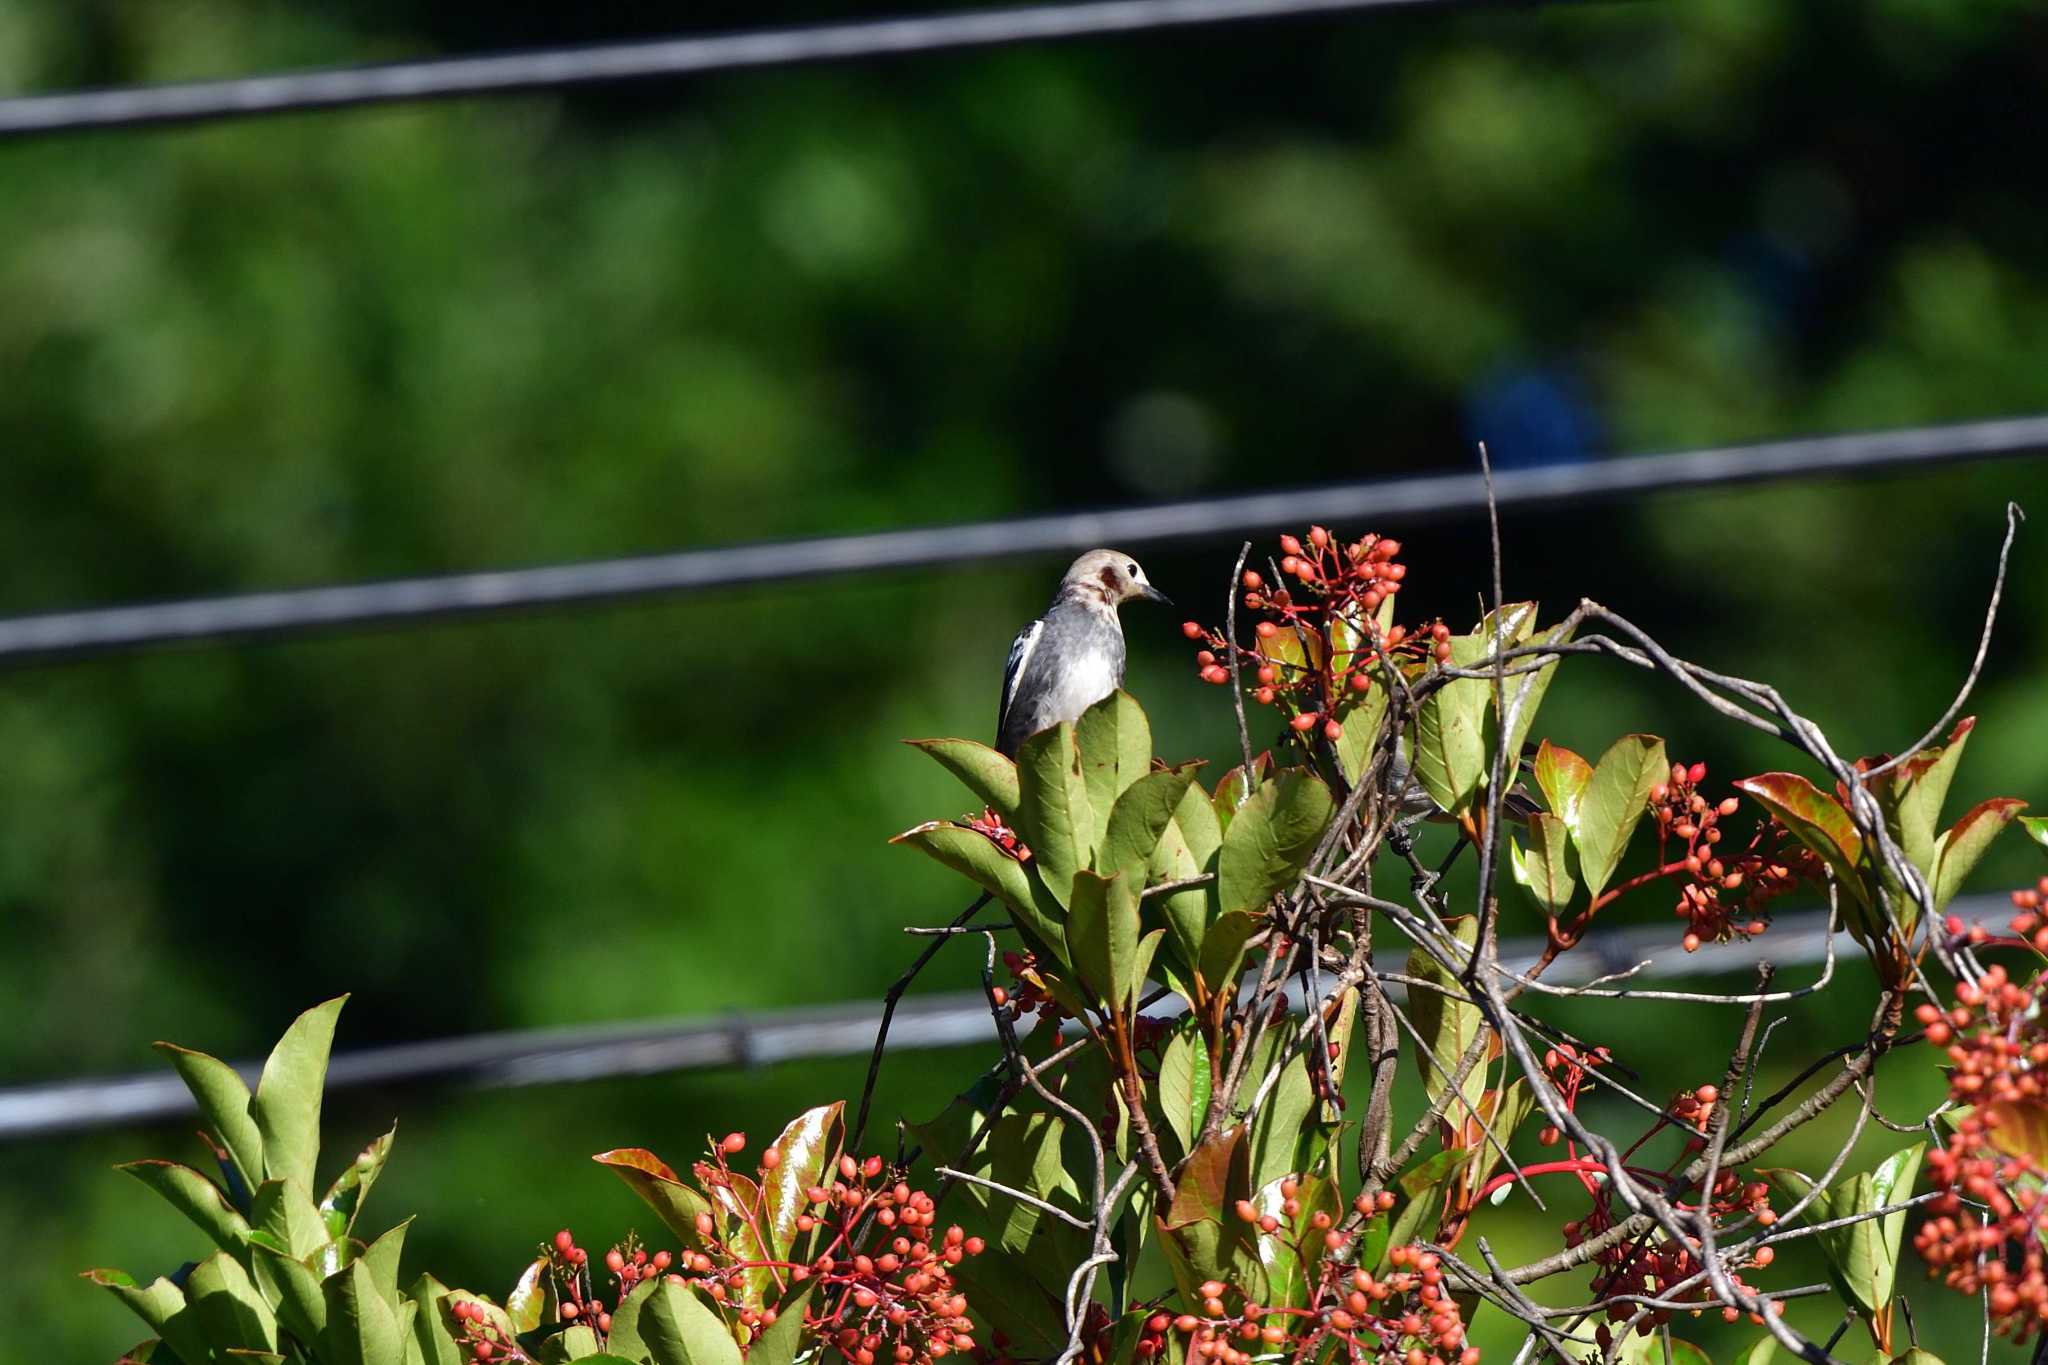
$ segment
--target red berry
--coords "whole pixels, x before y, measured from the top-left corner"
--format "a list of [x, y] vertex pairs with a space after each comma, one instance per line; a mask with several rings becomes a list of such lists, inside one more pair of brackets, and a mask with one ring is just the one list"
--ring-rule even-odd
[[1342, 725], [1337, 721], [1332, 719], [1325, 722], [1323, 729], [1325, 737], [1331, 742], [1335, 742], [1341, 739], [1343, 732]]
[[1243, 587], [1255, 590], [1262, 586], [1263, 580], [1260, 574], [1253, 570], [1246, 570], [1243, 576]]
[[1277, 633], [1278, 627], [1273, 621], [1259, 621], [1255, 627], [1255, 633], [1262, 639], [1270, 639]]
[[1184, 622], [1182, 628], [1184, 636], [1191, 640], [1201, 639], [1205, 633], [1204, 629], [1198, 622], [1190, 620]]
[[720, 1145], [723, 1151], [728, 1155], [740, 1153], [746, 1147], [746, 1139], [743, 1133], [733, 1132], [725, 1136]]
[[1312, 544], [1319, 550], [1327, 547], [1330, 538], [1328, 530], [1320, 526], [1311, 526], [1309, 538]]
[[622, 1271], [625, 1266], [625, 1259], [622, 1253], [615, 1247], [606, 1253], [606, 1264], [609, 1270], [616, 1274]]
[[1279, 543], [1284, 553], [1290, 556], [1299, 556], [1302, 552], [1301, 542], [1291, 535], [1282, 535], [1279, 539]]
[[761, 1158], [760, 1165], [763, 1170], [773, 1170], [779, 1167], [782, 1158], [779, 1150], [774, 1148], [765, 1149]]
[[566, 1255], [572, 1248], [574, 1244], [571, 1232], [566, 1229], [562, 1229], [554, 1236], [554, 1244], [558, 1251]]
[[559, 1305], [560, 1316], [566, 1321], [573, 1321], [580, 1313], [580, 1309], [577, 1303], [573, 1301], [566, 1301]]
[[1257, 690], [1254, 695], [1258, 703], [1271, 705], [1274, 701], [1276, 696], [1275, 690], [1270, 687], [1264, 687]]
[[1294, 575], [1299, 574], [1303, 566], [1303, 562], [1293, 554], [1289, 554], [1280, 561], [1279, 567], [1283, 574]]
[[1351, 690], [1362, 694], [1371, 688], [1371, 678], [1368, 674], [1361, 672], [1351, 674], [1348, 684]]
[[1311, 714], [1305, 714], [1294, 717], [1290, 722], [1291, 728], [1298, 732], [1305, 732], [1314, 727], [1318, 718]]

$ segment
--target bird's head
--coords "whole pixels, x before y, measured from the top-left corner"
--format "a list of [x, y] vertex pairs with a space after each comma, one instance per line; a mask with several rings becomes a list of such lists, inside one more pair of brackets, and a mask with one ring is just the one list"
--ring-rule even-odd
[[1098, 600], [1111, 607], [1136, 599], [1146, 599], [1169, 605], [1171, 600], [1151, 584], [1137, 561], [1123, 552], [1111, 549], [1097, 549], [1082, 555], [1072, 564], [1062, 581], [1062, 591]]

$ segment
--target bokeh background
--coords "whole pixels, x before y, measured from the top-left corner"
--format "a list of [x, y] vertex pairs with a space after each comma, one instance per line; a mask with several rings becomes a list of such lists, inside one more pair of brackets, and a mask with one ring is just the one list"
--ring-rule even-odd
[[[2048, 406], [2048, 22], [2034, 5], [1926, 0], [1693, 0], [1399, 13], [493, 101], [0, 146], [0, 612], [525, 563], [1468, 467], [1482, 437], [1505, 466], [1802, 433], [2022, 413]], [[1062, 566], [1047, 560], [454, 627], [110, 660], [0, 676], [0, 1078], [11, 1083], [147, 1068], [153, 1038], [248, 1057], [311, 1002], [351, 990], [340, 1045], [876, 997], [911, 951], [898, 929], [956, 909], [957, 884], [886, 836], [960, 805], [948, 778], [897, 740], [989, 729], [1004, 648]], [[1799, 484], [1508, 517], [1509, 588], [1555, 605], [1594, 595], [1715, 667], [1775, 679], [1852, 753], [1902, 745], [1945, 706], [1973, 648], [2007, 498], [2048, 512], [2048, 463], [2022, 460], [1857, 483]], [[594, 1246], [647, 1219], [587, 1154], [642, 1144], [683, 1160], [708, 1130], [769, 1132], [798, 1107], [858, 1089], [852, 1061], [515, 1092], [348, 1094], [329, 1103], [329, 1162], [401, 1118], [375, 1214], [417, 1214], [407, 1264], [494, 1291], [563, 1223]], [[0, 7], [0, 91], [24, 92], [896, 11], [917, 5], [13, 0]], [[0, 1362], [111, 1359], [139, 1330], [74, 1272], [98, 1264], [156, 1273], [197, 1250], [179, 1219], [109, 1164], [198, 1151], [176, 1128], [0, 1147], [0, 1242], [16, 1248]], [[2037, 528], [2024, 533], [1957, 797], [2048, 796], [2048, 565]], [[1603, 664], [1574, 663], [1552, 691], [1541, 730], [1594, 753], [1622, 729], [1650, 729], [1728, 778], [1785, 760], [1668, 689]], [[1235, 744], [1222, 693], [1197, 685], [1172, 614], [1131, 611], [1132, 677], [1167, 754], [1223, 758]], [[1647, 1005], [1557, 1013], [1666, 1088], [1716, 1075], [1737, 1021], [1726, 1011]], [[1468, 617], [1487, 577], [1479, 527], [1385, 527], [1410, 542], [1413, 612]], [[1869, 978], [1849, 967], [1834, 998], [1796, 1006], [1767, 1072], [1857, 1035]], [[914, 1055], [886, 1074], [882, 1115], [932, 1113], [985, 1059], [967, 1050]], [[1146, 555], [1154, 580], [1216, 617], [1234, 541]], [[1912, 1277], [1924, 1341], [1954, 1359], [1977, 1351], [1971, 1306]], [[1888, 1062], [1879, 1099], [1900, 1117], [1941, 1090], [1929, 1059]], [[1556, 1247], [1516, 1197], [1489, 1228], [1511, 1260]], [[2016, 836], [1984, 865], [1981, 889], [2038, 875]], [[967, 954], [930, 972], [932, 990], [972, 981]], [[1681, 1323], [1722, 1357], [1746, 1335]]]

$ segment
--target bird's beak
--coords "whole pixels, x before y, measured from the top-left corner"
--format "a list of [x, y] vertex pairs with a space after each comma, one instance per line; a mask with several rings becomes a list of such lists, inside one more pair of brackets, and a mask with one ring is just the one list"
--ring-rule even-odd
[[1171, 599], [1161, 591], [1149, 584], [1140, 585], [1140, 595], [1145, 598], [1169, 607], [1173, 605]]

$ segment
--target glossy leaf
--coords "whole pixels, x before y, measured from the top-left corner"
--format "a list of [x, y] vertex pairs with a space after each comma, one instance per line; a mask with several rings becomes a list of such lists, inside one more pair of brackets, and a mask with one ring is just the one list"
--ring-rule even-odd
[[737, 1301], [744, 1307], [762, 1309], [777, 1291], [776, 1273], [765, 1264], [770, 1258], [768, 1243], [749, 1215], [759, 1202], [759, 1188], [753, 1180], [737, 1171], [721, 1172], [708, 1162], [696, 1162], [692, 1168], [698, 1184], [711, 1201], [726, 1244], [751, 1265], [738, 1276]]
[[1221, 912], [1260, 910], [1273, 895], [1295, 884], [1334, 814], [1330, 792], [1318, 778], [1301, 770], [1288, 770], [1264, 786], [1235, 813], [1217, 854], [1218, 902]]
[[1546, 811], [1533, 814], [1530, 825], [1530, 847], [1526, 852], [1512, 840], [1509, 846], [1511, 868], [1515, 880], [1539, 907], [1552, 917], [1560, 916], [1570, 904], [1577, 890], [1576, 883], [1568, 868], [1569, 835], [1564, 820]]
[[[1192, 978], [1206, 933], [1213, 901], [1213, 887], [1199, 886], [1149, 898], [1147, 904], [1159, 914], [1171, 936], [1167, 960], [1183, 981]], [[1176, 816], [1162, 832], [1144, 876], [1149, 886], [1196, 877], [1209, 869], [1207, 863], [1198, 860], [1185, 838], [1182, 821], [1190, 807], [1199, 808], [1213, 830], [1215, 817], [1208, 809], [1208, 799], [1198, 783], [1191, 783]]]
[[1289, 1220], [1284, 1209], [1286, 1198], [1281, 1188], [1286, 1176], [1278, 1177], [1257, 1188], [1249, 1200], [1261, 1215], [1270, 1214], [1282, 1223], [1272, 1234], [1252, 1229], [1245, 1248], [1245, 1258], [1256, 1268], [1260, 1285], [1255, 1286], [1257, 1301], [1270, 1307], [1302, 1308], [1307, 1304], [1309, 1290], [1316, 1280], [1326, 1252], [1322, 1231], [1313, 1227], [1311, 1221], [1318, 1212], [1327, 1215], [1333, 1223], [1342, 1215], [1338, 1192], [1332, 1183], [1321, 1175], [1305, 1174], [1297, 1180], [1298, 1217]]
[[1020, 800], [1017, 828], [1032, 849], [1039, 877], [1060, 906], [1069, 906], [1075, 874], [1092, 865], [1095, 827], [1086, 777], [1071, 723], [1063, 723], [1025, 739], [1020, 748], [1017, 762], [1020, 784]]
[[550, 1258], [543, 1256], [537, 1258], [525, 1268], [511, 1292], [507, 1295], [504, 1306], [517, 1334], [522, 1335], [537, 1330], [545, 1319], [550, 1295], [549, 1274]]
[[160, 1041], [153, 1046], [167, 1056], [192, 1095], [220, 1144], [226, 1149], [246, 1188], [252, 1191], [264, 1178], [261, 1134], [250, 1111], [251, 1093], [239, 1073], [231, 1066], [215, 1057]]
[[1019, 922], [1048, 947], [1059, 948], [1063, 939], [1056, 907], [1024, 865], [995, 846], [987, 837], [963, 826], [939, 820], [921, 825], [894, 837], [890, 842], [914, 847], [990, 892], [1017, 916]]
[[278, 1344], [276, 1317], [241, 1263], [225, 1252], [217, 1252], [198, 1263], [187, 1277], [184, 1289], [188, 1309], [216, 1351], [235, 1348], [274, 1354]]
[[[1533, 672], [1516, 675], [1511, 670], [1533, 663], [1530, 657], [1509, 661], [1510, 675], [1503, 679], [1503, 699], [1506, 709], [1497, 719], [1504, 722], [1509, 714], [1515, 718], [1501, 743], [1511, 774], [1520, 761], [1525, 743], [1561, 660], [1552, 660]], [[1541, 641], [1545, 644], [1563, 644], [1571, 638], [1572, 628], [1567, 624], [1559, 624], [1543, 635]], [[1537, 638], [1532, 627], [1510, 644], [1528, 644]], [[1533, 627], [1534, 616], [1532, 611], [1529, 624]]]
[[1935, 871], [1931, 881], [1935, 911], [1941, 912], [1961, 889], [1967, 878], [1995, 838], [2015, 819], [2028, 803], [2014, 798], [1992, 798], [1974, 807], [1935, 842]]
[[1128, 692], [1118, 689], [1086, 709], [1073, 728], [1090, 810], [1088, 849], [1100, 846], [1113, 805], [1122, 794], [1151, 771], [1153, 752], [1149, 722], [1142, 708]]
[[1168, 1230], [1181, 1228], [1200, 1221], [1210, 1221], [1222, 1224], [1230, 1216], [1231, 1202], [1228, 1194], [1232, 1165], [1245, 1134], [1242, 1125], [1234, 1125], [1216, 1134], [1197, 1148], [1182, 1169], [1172, 1204], [1163, 1222]]
[[1142, 887], [1157, 847], [1182, 803], [1199, 765], [1193, 763], [1145, 774], [1115, 798], [1096, 860], [1098, 869], [1108, 876], [1120, 874]]
[[971, 740], [949, 738], [908, 741], [911, 745], [932, 757], [961, 780], [984, 806], [994, 810], [1006, 823], [1014, 827], [1019, 803], [1019, 783], [1015, 762], [988, 746]]
[[1965, 717], [1956, 725], [1946, 744], [1923, 750], [1871, 784], [1885, 814], [1888, 827], [1908, 860], [1928, 878], [1934, 876], [1936, 832], [1940, 823], [1940, 813], [1966, 745], [1976, 723], [1975, 717]]
[[1087, 871], [1076, 873], [1065, 931], [1068, 957], [1095, 998], [1113, 1008], [1120, 1008], [1129, 991], [1129, 975], [1135, 965], [1139, 932], [1138, 900], [1135, 891], [1123, 877], [1104, 878]]
[[696, 1215], [711, 1212], [710, 1205], [698, 1191], [683, 1182], [674, 1170], [647, 1149], [627, 1148], [597, 1154], [591, 1159], [615, 1173], [656, 1212], [664, 1225], [688, 1247], [701, 1249], [703, 1242], [695, 1223]]
[[166, 1325], [186, 1307], [185, 1293], [167, 1279], [160, 1277], [147, 1286], [141, 1286], [126, 1272], [113, 1269], [96, 1269], [83, 1272], [81, 1277], [108, 1290], [159, 1335], [165, 1335]]
[[808, 1283], [799, 1288], [778, 1306], [776, 1322], [763, 1331], [752, 1342], [746, 1352], [746, 1365], [792, 1365], [799, 1350], [803, 1346], [802, 1334], [804, 1311], [815, 1285]]
[[160, 1160], [143, 1160], [120, 1165], [116, 1168], [140, 1180], [206, 1233], [221, 1249], [240, 1259], [246, 1259], [249, 1222], [231, 1205], [223, 1192], [203, 1174], [179, 1163]]
[[[1772, 772], [1737, 781], [1731, 785], [1758, 800], [1766, 810], [1823, 860], [1834, 878], [1855, 905], [1867, 912], [1871, 904], [1859, 868], [1863, 856], [1862, 839], [1849, 815], [1836, 800], [1796, 773]], [[1866, 914], [1853, 921], [1867, 937], [1874, 924]]]
[[2034, 817], [2022, 816], [2019, 821], [2028, 837], [2044, 848], [2048, 850], [2048, 817]]
[[664, 1278], [647, 1300], [639, 1315], [638, 1332], [655, 1365], [741, 1365], [741, 1353], [719, 1317], [691, 1292]]
[[1577, 827], [1584, 792], [1593, 775], [1593, 766], [1577, 753], [1545, 741], [1540, 744], [1533, 763], [1533, 775], [1551, 812], [1565, 823], [1568, 830]]
[[[1483, 722], [1491, 699], [1491, 682], [1476, 677], [1450, 680], [1423, 702], [1416, 713], [1410, 750], [1412, 774], [1440, 809], [1454, 813], [1467, 812], [1473, 805], [1488, 767]], [[1488, 656], [1487, 641], [1476, 634], [1450, 638], [1451, 664], [1467, 669], [1475, 666]]]
[[1216, 816], [1219, 842], [1240, 807], [1271, 777], [1274, 766], [1271, 751], [1265, 751], [1256, 756], [1249, 772], [1241, 765], [1232, 768], [1219, 780], [1211, 801], [1212, 813]]
[[764, 1232], [774, 1259], [788, 1260], [797, 1237], [797, 1220], [808, 1204], [806, 1190], [820, 1183], [826, 1170], [837, 1158], [841, 1147], [843, 1102], [834, 1102], [802, 1113], [788, 1124], [769, 1147], [780, 1155], [776, 1168], [763, 1172], [762, 1187]]
[[348, 997], [343, 995], [309, 1009], [294, 1020], [267, 1059], [251, 1103], [251, 1113], [262, 1138], [265, 1179], [293, 1179], [306, 1191], [318, 1188], [315, 1182], [322, 1094], [336, 1020]]
[[359, 1258], [345, 1271], [329, 1279], [324, 1286], [327, 1299], [327, 1325], [321, 1339], [320, 1359], [340, 1365], [404, 1365], [405, 1353], [398, 1316], [376, 1284], [366, 1263]]
[[1599, 759], [1579, 801], [1576, 824], [1568, 824], [1579, 855], [1580, 873], [1590, 897], [1597, 898], [1607, 885], [1621, 861], [1635, 829], [1647, 810], [1650, 790], [1668, 779], [1669, 765], [1661, 739], [1634, 733], [1617, 740]]
[[366, 1147], [335, 1179], [320, 1202], [319, 1208], [331, 1238], [342, 1238], [350, 1233], [364, 1201], [388, 1158], [396, 1133], [395, 1126]]

